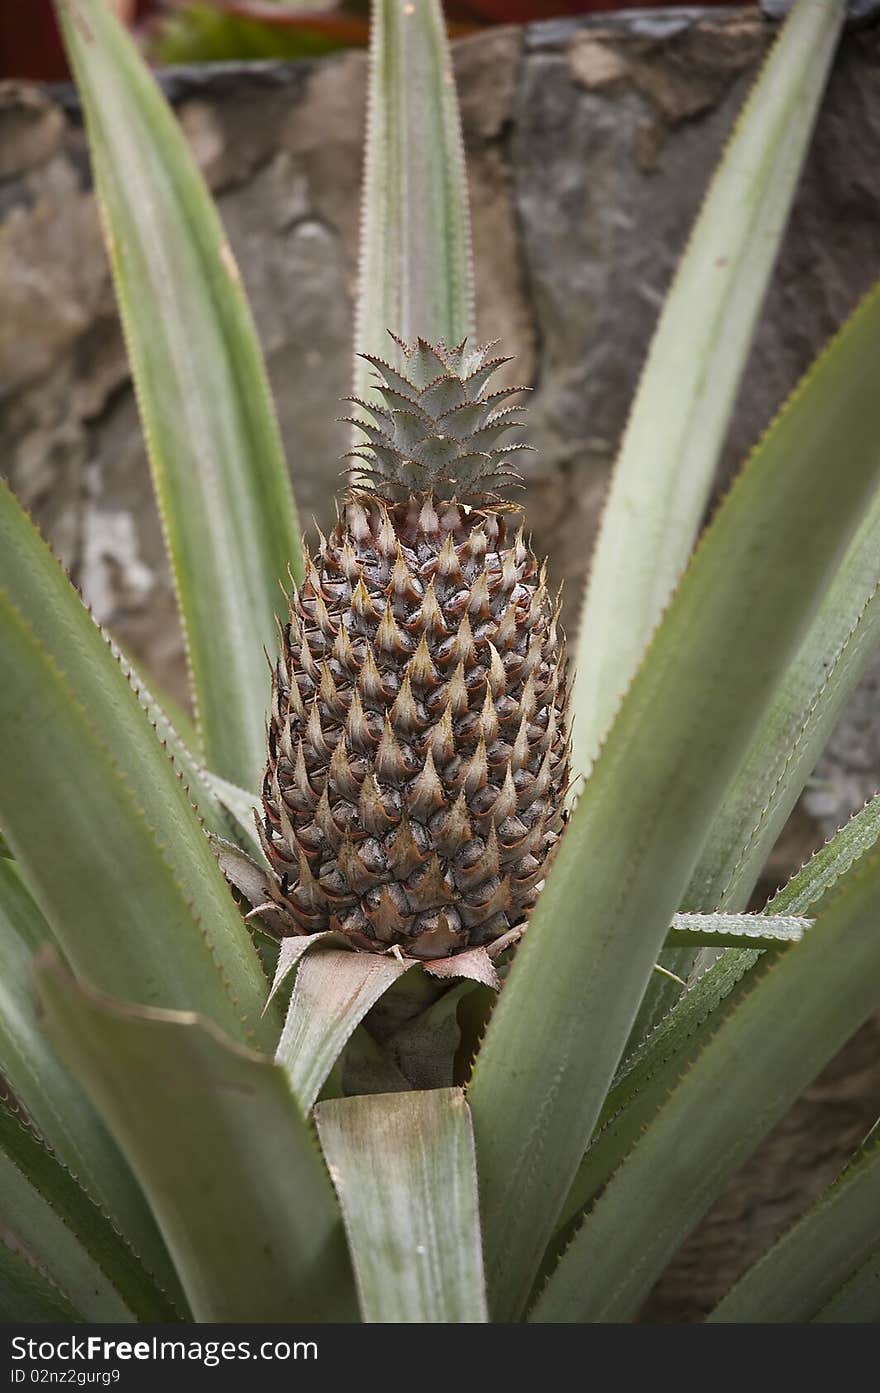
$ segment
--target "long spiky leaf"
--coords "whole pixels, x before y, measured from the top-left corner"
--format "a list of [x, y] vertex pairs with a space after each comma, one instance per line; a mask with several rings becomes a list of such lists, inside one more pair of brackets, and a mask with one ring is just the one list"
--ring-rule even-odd
[[[409, 343], [420, 337], [451, 346], [473, 335], [473, 298], [468, 197], [454, 78], [439, 0], [374, 0], [371, 30], [368, 125], [361, 226], [361, 251], [356, 336], [358, 353], [384, 357], [394, 350], [387, 331], [392, 330]], [[367, 357], [355, 356], [354, 396], [372, 402], [372, 367]]]
[[189, 1012], [148, 1011], [97, 993], [70, 977], [51, 950], [43, 950], [37, 965], [38, 991], [50, 1038], [80, 1079], [104, 1117], [147, 1193], [197, 1321], [284, 1321], [348, 1319], [354, 1314], [353, 1291], [338, 1209], [315, 1142], [280, 1067], [226, 1038], [213, 1024]]
[[[768, 856], [809, 777], [844, 705], [864, 674], [880, 640], [880, 494], [873, 501], [803, 641], [779, 683], [772, 702], [711, 823], [710, 832], [682, 901], [685, 911], [740, 911], [745, 907]], [[637, 1045], [672, 1005], [678, 992], [674, 983], [653, 981], [648, 988], [633, 1029], [630, 1044]], [[697, 953], [682, 947], [665, 952], [660, 962], [686, 978], [697, 962]]]
[[297, 522], [275, 415], [254, 327], [233, 255], [204, 182], [175, 119], [130, 37], [104, 0], [56, 0], [65, 42], [82, 99], [103, 220], [134, 379], [187, 642], [198, 722], [209, 766], [244, 787], [256, 787], [264, 760], [264, 725], [268, 696], [262, 648], [274, 644], [278, 581], [289, 564], [301, 575]]
[[[646, 1039], [624, 1061], [604, 1101], [597, 1128], [563, 1207], [559, 1230], [565, 1228], [588, 1205], [624, 1159], [648, 1123], [723, 1020], [749, 988], [749, 975], [761, 961], [756, 947], [726, 951], [690, 985]], [[849, 869], [876, 846], [880, 837], [880, 798], [874, 799], [824, 846], [770, 902], [762, 917], [816, 915]]]
[[126, 1242], [36, 1135], [6, 1108], [0, 1105], [0, 1220], [6, 1240], [12, 1239], [53, 1279], [85, 1317], [97, 1321], [173, 1321], [180, 1317], [171, 1302], [159, 1291]]
[[66, 1170], [122, 1233], [160, 1282], [174, 1289], [176, 1280], [171, 1263], [142, 1194], [124, 1160], [90, 1101], [53, 1051], [38, 1023], [32, 983], [32, 957], [44, 945], [54, 941], [52, 931], [29, 893], [16, 862], [0, 860], [0, 1076]]
[[876, 929], [880, 898], [880, 854], [875, 848], [846, 879], [804, 941], [761, 959], [739, 1003], [723, 1020], [604, 1189], [547, 1284], [531, 1317], [538, 1322], [631, 1320], [665, 1265], [726, 1183], [811, 1080], [880, 1003], [880, 941]]
[[845, 0], [798, 0], [753, 88], [721, 160], [664, 305], [621, 446], [595, 552], [578, 637], [572, 698], [574, 770], [585, 774], [685, 566], [706, 505], [756, 323], [779, 246], [845, 12]]
[[199, 1008], [238, 1038], [272, 1040], [273, 1020], [262, 1016], [266, 980], [180, 777], [160, 744], [128, 680], [61, 569], [7, 487], [0, 485], [0, 820], [33, 895], [72, 965], [104, 988], [147, 1004]]
[[472, 1131], [468, 1107], [459, 1089], [437, 1089], [335, 1100], [319, 1104], [316, 1113], [319, 1134], [340, 1197], [355, 1268], [363, 1318], [368, 1322], [475, 1323], [487, 1321]]
[[880, 1134], [868, 1141], [837, 1179], [782, 1238], [742, 1277], [708, 1317], [711, 1323], [787, 1323], [807, 1321], [814, 1317], [870, 1258], [880, 1239]]
[[761, 442], [708, 531], [644, 660], [569, 825], [486, 1035], [470, 1088], [481, 1176], [490, 1294], [498, 1318], [509, 1319], [520, 1310], [599, 1111], [664, 936], [700, 854], [709, 823], [877, 487], [880, 458], [880, 398], [875, 388], [874, 357], [880, 347], [880, 291], [874, 291], [835, 339]]

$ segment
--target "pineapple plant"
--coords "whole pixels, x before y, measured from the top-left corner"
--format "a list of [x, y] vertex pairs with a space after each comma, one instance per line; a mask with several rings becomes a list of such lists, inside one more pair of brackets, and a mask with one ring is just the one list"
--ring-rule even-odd
[[[694, 549], [725, 430], [844, 15], [843, 0], [798, 0], [744, 108], [698, 219], [658, 325], [613, 477], [569, 676], [557, 602], [510, 497], [523, 422], [511, 391], [492, 387], [502, 356], [475, 338], [463, 158], [449, 57], [437, 0], [375, 0], [350, 472], [334, 529], [304, 553], [263, 367], [237, 269], [209, 197], [158, 89], [103, 0], [57, 0], [83, 103], [108, 244], [187, 640], [198, 734], [191, 748], [108, 636], [101, 633], [9, 488], [0, 491], [0, 953], [5, 991], [0, 1000], [0, 1302], [5, 1320], [573, 1322], [632, 1321], [665, 1265], [761, 1138], [879, 1003], [880, 804], [873, 800], [757, 916], [744, 911], [761, 866], [880, 636], [880, 407], [871, 371], [880, 340], [880, 294], [865, 299], [782, 409]], [[880, 1151], [875, 1130], [836, 1180], [720, 1301], [711, 1321], [876, 1320]], [[278, 580], [289, 572], [288, 611], [276, 621]]]

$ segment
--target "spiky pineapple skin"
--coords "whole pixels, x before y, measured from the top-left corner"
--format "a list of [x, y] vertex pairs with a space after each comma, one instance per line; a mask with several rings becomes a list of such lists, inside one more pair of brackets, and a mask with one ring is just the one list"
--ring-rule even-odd
[[307, 562], [305, 582], [292, 597], [273, 679], [268, 762], [263, 785], [262, 842], [275, 878], [274, 893], [297, 933], [340, 930], [357, 949], [383, 952], [396, 945], [409, 957], [435, 959], [493, 942], [527, 917], [563, 823], [563, 796], [568, 777], [565, 650], [542, 568], [519, 532], [511, 538], [504, 507], [470, 508], [418, 492], [395, 504], [372, 493], [350, 493], [336, 528]]

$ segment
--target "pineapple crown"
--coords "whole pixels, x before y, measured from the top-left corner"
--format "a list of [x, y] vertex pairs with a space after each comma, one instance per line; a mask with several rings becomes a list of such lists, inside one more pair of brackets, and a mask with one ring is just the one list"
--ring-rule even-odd
[[412, 346], [390, 334], [399, 352], [398, 367], [372, 354], [360, 355], [375, 368], [374, 386], [379, 400], [348, 399], [373, 419], [344, 418], [365, 434], [366, 441], [348, 455], [366, 463], [355, 468], [357, 486], [398, 487], [410, 493], [433, 493], [441, 497], [497, 500], [496, 489], [517, 484], [520, 477], [505, 457], [532, 447], [518, 443], [499, 448], [496, 442], [503, 433], [524, 424], [518, 417], [519, 407], [502, 405], [512, 396], [529, 388], [511, 387], [488, 393], [487, 385], [494, 372], [511, 359], [490, 356], [496, 342], [468, 351], [466, 339], [450, 349], [441, 341], [433, 345], [420, 337]]

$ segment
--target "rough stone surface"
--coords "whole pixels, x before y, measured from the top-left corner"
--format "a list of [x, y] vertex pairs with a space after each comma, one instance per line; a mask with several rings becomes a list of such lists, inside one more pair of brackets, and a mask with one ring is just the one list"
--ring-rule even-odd
[[803, 805], [829, 836], [849, 811], [858, 809], [876, 793], [880, 782], [880, 673], [880, 654], [872, 661], [860, 685], [851, 697], [845, 712], [835, 728], [802, 798]]
[[[556, 578], [565, 580], [571, 628], [611, 465], [660, 303], [710, 174], [774, 32], [755, 10], [673, 10], [497, 29], [457, 45], [455, 57], [469, 162], [481, 337], [499, 337], [518, 356], [509, 376], [533, 386], [526, 508], [539, 547], [549, 552]], [[163, 689], [186, 703], [183, 649], [93, 197], [85, 144], [74, 93], [9, 85], [0, 89], [0, 432], [3, 466], [99, 616]], [[267, 359], [304, 522], [329, 520], [345, 442], [339, 399], [348, 391], [365, 89], [363, 56], [345, 55], [314, 63], [179, 71], [162, 79], [216, 198], [251, 298]], [[880, 31], [864, 27], [846, 34], [837, 59], [720, 470], [718, 492], [820, 346], [879, 273]], [[837, 1162], [878, 1105], [877, 1034], [868, 1033], [856, 1044], [839, 1102], [833, 1071], [785, 1122], [682, 1256], [649, 1307], [649, 1319], [700, 1314], [723, 1278], [760, 1249]], [[879, 661], [844, 717], [761, 888], [771, 887], [880, 782]]]
[[[857, 26], [875, 21], [880, 15], [880, 3], [876, 0], [848, 0], [846, 11], [846, 25], [851, 26]], [[792, 9], [794, 0], [760, 0], [762, 12], [771, 19], [778, 20], [784, 18]]]

